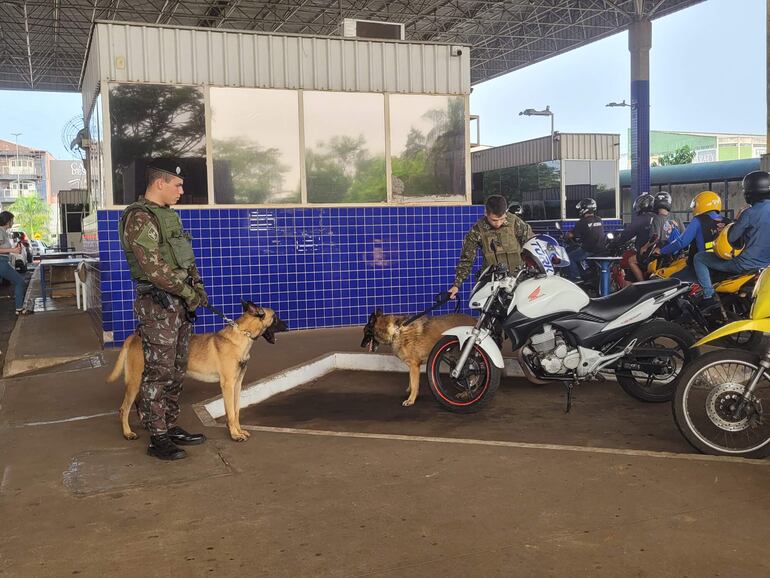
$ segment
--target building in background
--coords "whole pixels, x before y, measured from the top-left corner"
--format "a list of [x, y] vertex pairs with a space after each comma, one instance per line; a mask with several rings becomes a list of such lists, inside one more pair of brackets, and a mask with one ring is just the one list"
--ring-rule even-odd
[[33, 194], [50, 203], [49, 197], [49, 186], [50, 164], [53, 158], [48, 152], [34, 149], [12, 142], [0, 139], [0, 207], [4, 210], [8, 210], [19, 196]]
[[82, 250], [82, 225], [83, 217], [88, 214], [88, 179], [85, 167], [81, 160], [53, 160], [50, 164], [50, 191], [49, 200], [52, 217], [50, 227], [52, 235], [55, 239], [55, 243], [62, 247], [72, 247], [78, 250]]
[[577, 203], [588, 196], [597, 200], [599, 217], [614, 220], [618, 218], [618, 155], [620, 135], [614, 134], [557, 133], [552, 146], [550, 136], [472, 152], [472, 203], [483, 204], [486, 198], [496, 194], [503, 195], [508, 201], [521, 203], [526, 221], [558, 221], [578, 218]]
[[[696, 153], [692, 163], [699, 163], [736, 160], [757, 158], [766, 153], [766, 135], [710, 133], [662, 131], [650, 131], [650, 163], [656, 163], [663, 155], [675, 153], [685, 145]], [[621, 159], [621, 168], [626, 169], [630, 168], [630, 148]], [[630, 147], [630, 136], [628, 141]]]

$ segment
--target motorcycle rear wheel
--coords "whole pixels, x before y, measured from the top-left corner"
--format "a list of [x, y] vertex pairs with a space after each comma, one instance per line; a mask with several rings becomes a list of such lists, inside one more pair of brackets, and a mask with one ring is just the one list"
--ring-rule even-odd
[[426, 362], [426, 370], [431, 391], [437, 402], [443, 407], [451, 412], [464, 414], [477, 412], [490, 402], [500, 383], [501, 369], [495, 366], [485, 351], [477, 345], [475, 345], [465, 364], [462, 375], [458, 378], [453, 378], [450, 373], [455, 367], [461, 351], [458, 338], [454, 336], [444, 336], [434, 346]]
[[741, 401], [746, 388], [759, 367], [759, 355], [753, 352], [735, 349], [710, 351], [688, 365], [682, 373], [673, 401], [673, 415], [678, 428], [690, 445], [700, 452], [705, 454], [751, 458], [763, 458], [770, 455], [770, 419], [762, 414], [770, 408], [770, 377], [765, 373], [743, 411], [736, 415], [734, 404]]
[[690, 349], [696, 340], [692, 335], [679, 325], [665, 320], [655, 320], [641, 326], [629, 337], [628, 342], [636, 338], [635, 349], [662, 348], [672, 349], [676, 351], [678, 357], [670, 357], [665, 362], [661, 356], [661, 367], [658, 375], [635, 370], [616, 369], [615, 373], [618, 383], [623, 390], [631, 396], [641, 401], [657, 403], [669, 401], [673, 398], [677, 383], [684, 366], [698, 355], [697, 350]]

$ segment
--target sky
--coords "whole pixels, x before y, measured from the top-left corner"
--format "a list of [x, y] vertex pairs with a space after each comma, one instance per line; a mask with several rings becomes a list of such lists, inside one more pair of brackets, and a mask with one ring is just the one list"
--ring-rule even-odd
[[[702, 3], [653, 21], [650, 60], [650, 130], [766, 134], [765, 41], [765, 0], [707, 0]], [[550, 132], [550, 118], [518, 116], [526, 108], [542, 109], [549, 104], [554, 114], [555, 131], [565, 132], [621, 133], [621, 152], [627, 151], [627, 131], [630, 126], [630, 108], [606, 108], [608, 102], [630, 101], [630, 67], [628, 47], [628, 33], [624, 32], [498, 78], [476, 85], [471, 96], [471, 114], [481, 115], [481, 144], [495, 146], [545, 136]]]
[[[702, 3], [653, 22], [652, 50], [650, 56], [651, 130], [766, 134], [765, 43], [765, 0], [707, 0]], [[605, 108], [610, 101], [630, 101], [629, 58], [627, 33], [622, 33], [475, 86], [471, 97], [471, 113], [481, 116], [481, 143], [494, 146], [545, 136], [550, 132], [550, 118], [518, 116], [518, 112], [526, 108], [542, 109], [549, 104], [554, 114], [555, 130], [563, 132], [621, 133], [621, 151], [627, 151], [626, 137], [630, 122], [630, 108]], [[19, 144], [47, 150], [60, 159], [74, 158], [62, 144], [62, 129], [71, 118], [82, 115], [80, 94], [71, 93], [50, 93], [0, 90], [0, 138], [14, 142], [13, 132], [21, 132]]]

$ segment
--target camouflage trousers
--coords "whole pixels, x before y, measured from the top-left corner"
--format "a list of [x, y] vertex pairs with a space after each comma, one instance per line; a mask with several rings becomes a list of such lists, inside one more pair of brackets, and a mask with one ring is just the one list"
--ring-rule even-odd
[[175, 425], [180, 412], [179, 399], [182, 389], [182, 383], [187, 367], [190, 336], [192, 332], [192, 325], [188, 320], [183, 299], [169, 294], [170, 307], [166, 308], [154, 301], [151, 295], [140, 295], [135, 299], [134, 310], [139, 322], [138, 331], [141, 338], [144, 357], [144, 368], [137, 403], [137, 409], [143, 425], [153, 435], [162, 434]]

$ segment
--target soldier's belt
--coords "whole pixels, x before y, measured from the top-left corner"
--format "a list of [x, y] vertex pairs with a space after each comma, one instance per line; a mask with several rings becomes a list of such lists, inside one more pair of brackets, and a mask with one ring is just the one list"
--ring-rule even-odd
[[137, 294], [141, 296], [150, 295], [155, 303], [165, 308], [169, 308], [171, 305], [170, 295], [165, 291], [149, 283], [145, 283], [139, 282], [136, 288]]

